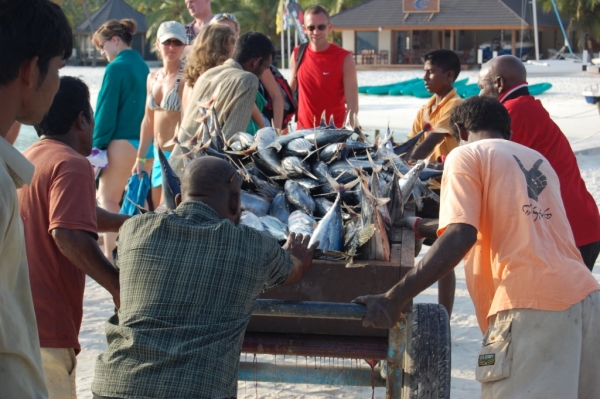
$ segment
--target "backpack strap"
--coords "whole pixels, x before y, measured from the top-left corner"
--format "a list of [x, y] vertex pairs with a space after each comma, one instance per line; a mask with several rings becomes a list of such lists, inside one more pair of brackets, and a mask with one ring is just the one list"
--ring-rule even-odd
[[297, 53], [297, 57], [296, 62], [295, 69], [296, 75], [304, 55], [305, 51], [308, 46], [309, 43], [305, 43], [300, 45]]
[[297, 82], [298, 78], [298, 70], [304, 56], [306, 48], [308, 47], [309, 43], [304, 43], [299, 46], [297, 54], [296, 61], [294, 79], [296, 82], [295, 89], [293, 93], [293, 99], [296, 104], [298, 103], [298, 96], [299, 86]]

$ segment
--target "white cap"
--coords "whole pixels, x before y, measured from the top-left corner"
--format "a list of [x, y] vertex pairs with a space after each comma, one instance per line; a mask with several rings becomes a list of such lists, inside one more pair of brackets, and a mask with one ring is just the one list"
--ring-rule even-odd
[[174, 21], [167, 21], [162, 23], [159, 27], [157, 34], [158, 42], [163, 43], [170, 39], [176, 39], [180, 41], [184, 44], [187, 44], [185, 27], [181, 23]]

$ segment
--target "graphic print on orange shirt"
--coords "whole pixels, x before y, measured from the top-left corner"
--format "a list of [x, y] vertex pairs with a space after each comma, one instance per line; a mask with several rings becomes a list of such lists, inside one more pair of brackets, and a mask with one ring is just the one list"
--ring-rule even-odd
[[[547, 187], [547, 177], [538, 169], [543, 162], [543, 159], [538, 159], [530, 170], [526, 169], [519, 158], [513, 155], [525, 177], [527, 187], [528, 197], [538, 203], [539, 194]], [[541, 208], [536, 205], [530, 203], [522, 206], [522, 211], [527, 215], [532, 215], [534, 222], [544, 219], [548, 220], [553, 216], [550, 212], [550, 208], [544, 209]]]

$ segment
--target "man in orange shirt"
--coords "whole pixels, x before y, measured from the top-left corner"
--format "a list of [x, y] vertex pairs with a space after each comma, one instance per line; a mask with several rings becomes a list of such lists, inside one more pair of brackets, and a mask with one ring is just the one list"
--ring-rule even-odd
[[[410, 158], [415, 160], [428, 159], [434, 162], [447, 155], [458, 146], [458, 141], [450, 133], [449, 122], [451, 114], [454, 108], [462, 103], [462, 99], [456, 92], [454, 84], [461, 70], [460, 60], [454, 51], [441, 49], [427, 53], [424, 57], [424, 78], [426, 89], [434, 95], [420, 108], [413, 124], [412, 131], [408, 134], [408, 138], [414, 137], [429, 124], [433, 125], [433, 130], [423, 134], [419, 142], [420, 144], [414, 148]], [[453, 307], [456, 283], [455, 272], [451, 271], [438, 282], [438, 303], [443, 305], [451, 317]], [[425, 198], [422, 209], [417, 211], [417, 216], [425, 218], [432, 218], [437, 219], [439, 215], [439, 204], [432, 199]], [[426, 239], [423, 244], [432, 245], [431, 239]], [[439, 190], [433, 191], [439, 195]]]
[[118, 232], [120, 226], [129, 216], [107, 212], [96, 206], [94, 176], [90, 163], [85, 157], [91, 153], [94, 122], [93, 113], [89, 100], [89, 90], [84, 82], [74, 77], [63, 76], [51, 107], [41, 122], [34, 127], [41, 138], [22, 153], [36, 168], [30, 183], [18, 190], [20, 212], [24, 226], [31, 288], [41, 350], [42, 365], [50, 398], [74, 398], [76, 390], [76, 355], [82, 350], [78, 339], [83, 313], [83, 302], [86, 274], [92, 278], [111, 293], [115, 305], [119, 307], [119, 273], [104, 256], [96, 241], [98, 231]]
[[596, 353], [600, 343], [600, 286], [586, 267], [576, 246], [562, 202], [558, 177], [546, 159], [536, 151], [510, 141], [510, 118], [506, 109], [496, 99], [475, 97], [458, 106], [452, 115], [451, 126], [466, 144], [454, 150], [446, 159], [442, 190], [438, 239], [417, 267], [385, 294], [359, 297], [354, 301], [367, 305], [367, 312], [362, 325], [388, 329], [401, 318], [401, 310], [407, 302], [451, 270], [464, 258], [467, 286], [473, 301], [480, 328], [485, 334], [479, 357], [473, 360], [476, 365], [476, 379], [482, 383], [482, 398], [592, 398], [600, 392], [600, 359]]

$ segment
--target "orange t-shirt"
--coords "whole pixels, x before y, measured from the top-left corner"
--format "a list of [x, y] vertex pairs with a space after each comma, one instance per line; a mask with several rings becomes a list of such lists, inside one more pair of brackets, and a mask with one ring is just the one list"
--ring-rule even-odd
[[55, 140], [47, 139], [35, 143], [24, 151], [24, 155], [35, 167], [35, 172], [31, 183], [18, 191], [20, 213], [23, 220], [31, 286], [41, 348], [74, 348], [77, 353], [80, 349], [78, 338], [83, 312], [83, 299], [85, 284], [85, 274], [62, 253], [52, 238], [51, 231], [56, 228], [87, 231], [97, 238], [95, 187], [93, 170], [87, 159], [65, 144]]
[[591, 292], [600, 290], [600, 286], [584, 264], [575, 243], [562, 201], [558, 177], [548, 162], [540, 153], [518, 144], [500, 139], [487, 139], [459, 147], [447, 157], [442, 183], [438, 237], [451, 224], [462, 223], [474, 226], [478, 231], [477, 241], [465, 258], [465, 270], [467, 286], [475, 306], [477, 318], [482, 332], [487, 330], [488, 318], [503, 310], [522, 308], [552, 311], [562, 311], [585, 298]]
[[[449, 122], [453, 109], [464, 101], [456, 92], [455, 88], [448, 93], [436, 107], [432, 110], [436, 100], [435, 95], [430, 98], [421, 108], [417, 114], [411, 132], [406, 136], [409, 138], [413, 137], [422, 130], [426, 123], [429, 123], [435, 127], [443, 128], [450, 132]], [[429, 134], [444, 134], [444, 140], [436, 146], [429, 159], [436, 162], [439, 156], [443, 155], [447, 156], [452, 150], [458, 146], [458, 142], [451, 133], [437, 133], [433, 132], [426, 132], [418, 142], [422, 142]]]

